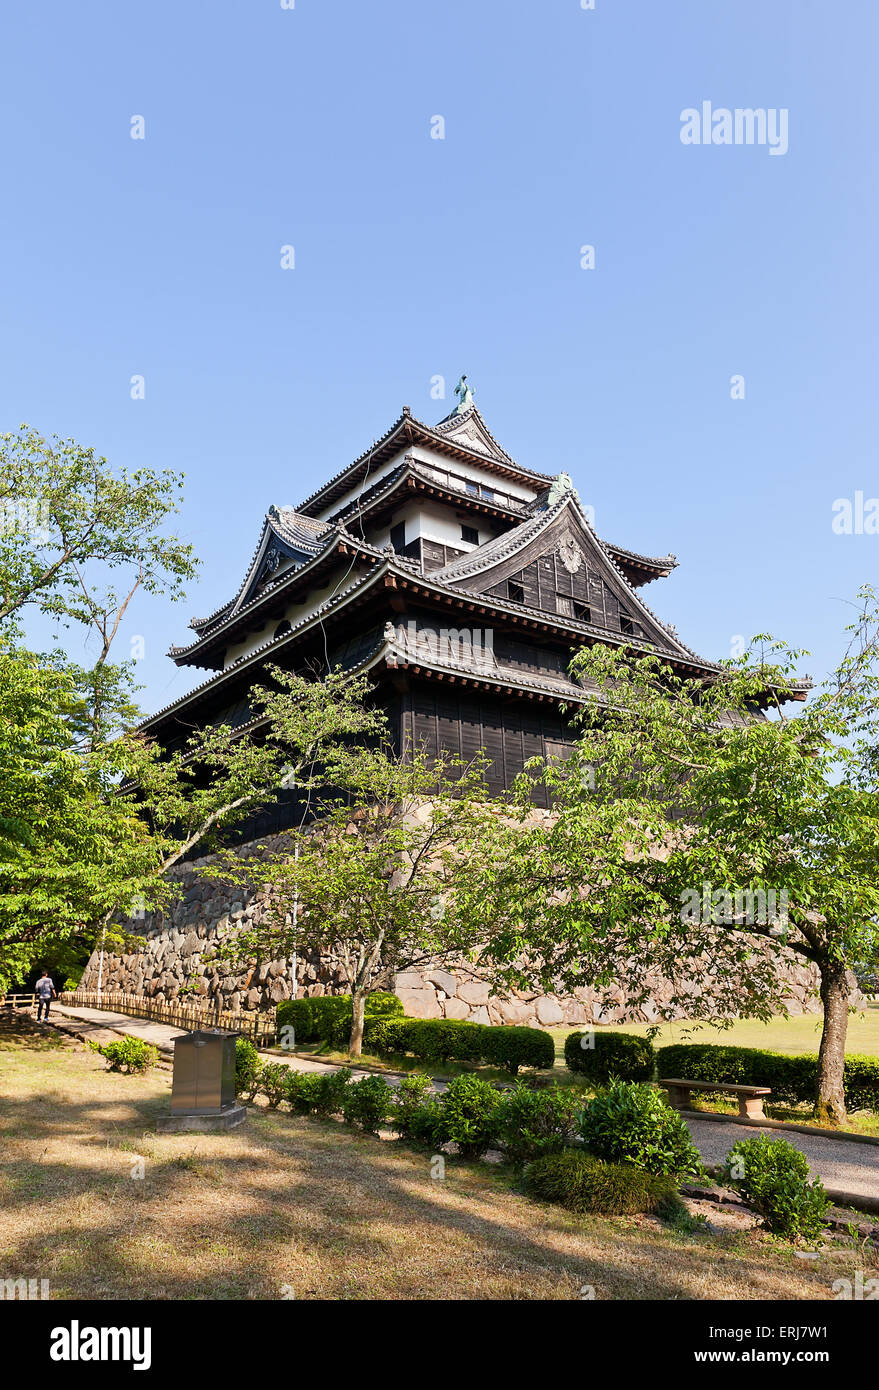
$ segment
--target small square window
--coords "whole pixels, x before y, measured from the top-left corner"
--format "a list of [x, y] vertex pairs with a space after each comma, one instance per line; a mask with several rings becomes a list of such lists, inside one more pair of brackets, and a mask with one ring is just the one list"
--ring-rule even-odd
[[557, 594], [557, 612], [561, 615], [569, 617], [574, 617], [574, 607], [572, 598], [566, 595], [561, 594]]
[[574, 615], [578, 620], [590, 623], [592, 622], [592, 614], [590, 606], [588, 604], [574, 600], [573, 603]]
[[635, 625], [634, 621], [630, 615], [621, 609], [619, 614], [620, 628], [621, 633], [628, 635], [635, 635]]
[[478, 530], [470, 526], [462, 525], [461, 532], [461, 539], [466, 543], [477, 545], [479, 544], [479, 535]]
[[470, 481], [466, 481], [465, 488], [467, 493], [472, 496], [479, 496], [479, 486], [477, 483]]
[[494, 501], [495, 495], [494, 489], [483, 485], [481, 488], [481, 495], [484, 500]]
[[525, 597], [524, 587], [521, 583], [510, 580], [507, 583], [507, 595], [509, 599], [515, 602], [524, 603]]

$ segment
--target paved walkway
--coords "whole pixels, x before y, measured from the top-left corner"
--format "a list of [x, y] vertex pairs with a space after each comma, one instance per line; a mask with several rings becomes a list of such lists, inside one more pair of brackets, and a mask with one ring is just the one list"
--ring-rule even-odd
[[123, 1033], [136, 1036], [157, 1046], [162, 1053], [173, 1056], [173, 1039], [184, 1035], [186, 1030], [139, 1017], [109, 1011], [86, 1008], [73, 1008], [67, 1005], [52, 1003], [49, 1022], [60, 1023], [63, 1019], [77, 1024], [76, 1032], [84, 1037], [100, 1041], [99, 1035], [107, 1031]]
[[[864, 1144], [786, 1130], [782, 1135], [808, 1157], [814, 1176], [820, 1176], [828, 1190], [879, 1198], [879, 1145]], [[141, 1018], [108, 1011], [54, 1004], [52, 1008], [53, 1017], [75, 1027], [77, 1033], [87, 1036], [111, 1031], [135, 1035], [153, 1043], [167, 1056], [173, 1055], [173, 1039], [187, 1031]], [[774, 1138], [781, 1136], [783, 1131], [686, 1117], [694, 1141], [708, 1167], [722, 1163], [730, 1149], [738, 1140], [761, 1134]], [[338, 1069], [338, 1065], [298, 1057], [282, 1058], [275, 1054], [261, 1054], [276, 1061], [283, 1060], [297, 1071], [330, 1071]], [[352, 1069], [353, 1077], [369, 1075], [369, 1071]], [[437, 1078], [434, 1089], [443, 1090], [446, 1083]], [[397, 1074], [386, 1073], [387, 1079], [393, 1082]]]
[[788, 1130], [732, 1124], [687, 1116], [686, 1120], [695, 1144], [708, 1167], [723, 1163], [729, 1151], [737, 1141], [762, 1134], [771, 1139], [782, 1137], [807, 1156], [814, 1176], [819, 1176], [827, 1189], [837, 1193], [842, 1192], [879, 1199], [879, 1146]]
[[[81, 1036], [99, 1041], [105, 1040], [108, 1032], [133, 1035], [153, 1044], [170, 1060], [173, 1056], [173, 1044], [175, 1039], [184, 1035], [188, 1030], [135, 1016], [91, 1008], [52, 1004], [51, 1021]], [[322, 1072], [339, 1070], [339, 1064], [324, 1063], [300, 1057], [291, 1057], [260, 1051], [260, 1055], [267, 1060], [284, 1062], [298, 1071], [307, 1072], [315, 1071]], [[353, 1069], [351, 1075], [358, 1077], [372, 1074], [364, 1069]], [[387, 1073], [388, 1079], [393, 1080], [398, 1074]], [[443, 1089], [445, 1083], [437, 1081], [437, 1089]]]

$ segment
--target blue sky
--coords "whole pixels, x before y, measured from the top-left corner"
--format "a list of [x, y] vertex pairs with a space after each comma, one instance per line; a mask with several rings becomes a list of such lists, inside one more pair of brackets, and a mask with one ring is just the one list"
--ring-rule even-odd
[[[200, 581], [181, 606], [141, 597], [131, 609], [118, 654], [142, 634], [143, 707], [160, 707], [196, 681], [166, 658], [167, 645], [236, 590], [269, 503], [295, 504], [383, 433], [404, 404], [431, 422], [451, 407], [429, 398], [431, 377], [468, 375], [488, 425], [515, 458], [543, 472], [569, 471], [605, 538], [650, 553], [676, 552], [681, 568], [645, 590], [646, 601], [704, 657], [727, 657], [734, 636], [768, 629], [815, 653], [802, 666], [818, 676], [836, 659], [854, 590], [875, 576], [879, 536], [833, 534], [833, 500], [876, 495], [877, 182], [874, 97], [879, 7], [814, 0], [597, 0], [591, 12], [574, 0], [298, 0], [290, 11], [277, 0], [64, 4], [47, 0], [2, 17], [0, 285], [0, 430], [27, 422], [94, 446], [117, 465], [181, 468], [188, 477], [180, 527], [205, 562]], [[683, 146], [680, 113], [707, 100], [717, 107], [787, 108], [790, 150], [780, 157], [759, 146]], [[595, 246], [595, 270], [580, 269], [581, 245]], [[295, 246], [295, 270], [281, 270], [281, 246]], [[744, 376], [745, 400], [730, 399], [730, 378]], [[145, 377], [145, 399], [130, 399], [132, 375]], [[145, 118], [145, 139], [130, 139], [132, 116]], [[445, 118], [445, 139], [429, 138], [433, 116]]]

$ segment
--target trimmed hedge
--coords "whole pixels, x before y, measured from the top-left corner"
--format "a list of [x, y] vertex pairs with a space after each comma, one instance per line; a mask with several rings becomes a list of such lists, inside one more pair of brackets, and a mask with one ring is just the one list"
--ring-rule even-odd
[[591, 1212], [609, 1215], [623, 1215], [654, 1211], [661, 1215], [670, 1214], [679, 1203], [674, 1182], [670, 1177], [654, 1174], [628, 1164], [604, 1162], [581, 1150], [568, 1148], [560, 1152], [542, 1157], [529, 1164], [525, 1170], [525, 1184], [528, 1191], [539, 1198], [558, 1203], [577, 1213]]
[[[658, 1049], [659, 1078], [677, 1078], [697, 1081], [769, 1086], [772, 1092], [771, 1099], [786, 1102], [805, 1102], [814, 1100], [817, 1072], [817, 1054], [791, 1055], [760, 1049], [704, 1043], [670, 1045]], [[846, 1106], [852, 1110], [866, 1109], [879, 1112], [879, 1057], [851, 1055], [846, 1057], [844, 1079]]]
[[[568, 1035], [565, 1042], [565, 1061], [569, 1070], [582, 1075], [598, 1085], [608, 1085], [612, 1080], [651, 1081], [655, 1070], [655, 1051], [650, 1039], [623, 1032], [587, 1032], [578, 1031]], [[595, 1046], [583, 1048], [582, 1038], [591, 1039]]]
[[[337, 1048], [347, 1047], [352, 1025], [352, 1003], [350, 995], [329, 995], [282, 1001], [277, 1008], [277, 1028], [292, 1025], [297, 1046], [301, 1043], [316, 1042], [325, 1043]], [[393, 994], [376, 992], [367, 996], [365, 1002], [365, 1021], [404, 1014], [402, 1002]]]
[[[554, 1044], [550, 1035], [541, 1029], [517, 1026], [496, 1026], [446, 1019], [423, 1020], [403, 1017], [403, 1004], [395, 995], [377, 992], [368, 996], [365, 1002], [364, 1049], [375, 1054], [410, 1054], [427, 1063], [441, 1063], [450, 1061], [482, 1063], [504, 1068], [514, 1076], [522, 1066], [551, 1070], [554, 1064]], [[349, 1042], [352, 1013], [350, 996], [336, 995], [283, 1001], [277, 1008], [277, 1028], [293, 1025], [296, 1043], [325, 1043], [336, 1048], [345, 1048]]]
[[364, 1034], [364, 1046], [370, 1051], [382, 1054], [411, 1054], [425, 1063], [440, 1063], [449, 1061], [483, 1063], [499, 1066], [516, 1075], [521, 1065], [550, 1070], [554, 1064], [554, 1044], [551, 1036], [540, 1029], [516, 1026], [489, 1025], [446, 1019], [427, 1020], [400, 1018], [380, 1018], [367, 1021]]

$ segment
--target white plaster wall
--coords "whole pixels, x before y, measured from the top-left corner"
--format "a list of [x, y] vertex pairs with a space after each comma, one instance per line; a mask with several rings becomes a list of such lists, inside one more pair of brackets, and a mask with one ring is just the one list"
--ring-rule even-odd
[[407, 454], [420, 461], [434, 467], [486, 485], [524, 501], [530, 501], [537, 495], [537, 491], [525, 484], [503, 478], [480, 466], [455, 460], [423, 446], [417, 445], [405, 447], [383, 464], [370, 471], [366, 480], [356, 484], [339, 499], [318, 513], [320, 518], [325, 519], [359, 497], [367, 490], [397, 468]]
[[235, 660], [254, 651], [269, 639], [280, 622], [286, 619], [293, 625], [307, 617], [337, 592], [341, 592], [354, 582], [356, 577], [350, 566], [350, 558], [348, 563], [335, 568], [326, 584], [320, 589], [312, 590], [304, 601], [290, 604], [283, 613], [264, 625], [257, 631], [249, 634], [247, 638], [228, 649], [224, 663], [224, 669], [228, 668]]
[[462, 552], [468, 552], [478, 549], [476, 545], [463, 541], [461, 534], [462, 525], [472, 525], [479, 533], [481, 546], [498, 534], [496, 529], [487, 525], [484, 517], [478, 514], [466, 515], [462, 512], [462, 519], [457, 518], [453, 509], [441, 503], [413, 500], [407, 502], [394, 512], [388, 524], [367, 533], [369, 543], [380, 548], [389, 543], [391, 525], [405, 524], [405, 544], [421, 538], [428, 539], [450, 546]]

